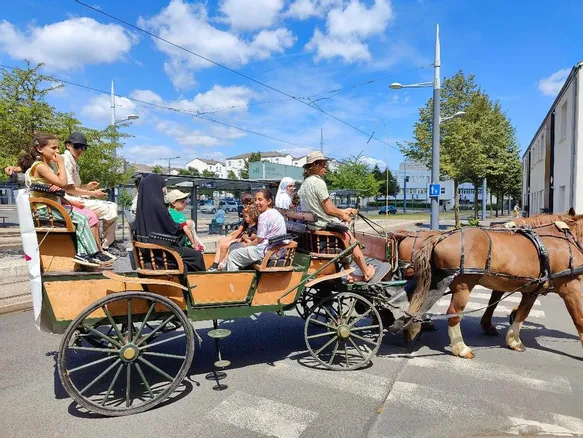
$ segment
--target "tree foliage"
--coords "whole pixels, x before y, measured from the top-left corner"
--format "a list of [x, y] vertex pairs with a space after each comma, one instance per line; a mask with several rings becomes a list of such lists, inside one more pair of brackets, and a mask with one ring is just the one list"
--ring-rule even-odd
[[337, 170], [327, 175], [327, 181], [332, 189], [337, 189], [354, 190], [359, 192], [359, 196], [366, 197], [375, 196], [379, 191], [380, 184], [375, 178], [368, 165], [362, 159], [362, 154], [351, 157], [340, 163]]
[[[383, 171], [381, 171], [378, 164], [373, 167], [372, 173], [376, 181], [379, 182], [379, 190], [378, 195], [385, 197], [386, 196], [396, 196], [399, 192], [400, 188], [396, 178], [388, 168]], [[387, 171], [388, 173], [388, 192], [387, 189]]]
[[252, 162], [257, 162], [261, 161], [261, 154], [262, 153], [259, 152], [255, 153], [251, 153], [251, 155], [244, 162], [244, 168], [242, 169], [241, 176], [242, 179], [248, 179], [249, 177], [249, 163]]
[[164, 171], [163, 167], [159, 165], [156, 165], [152, 167], [152, 171], [153, 173], [162, 174]]
[[[63, 152], [65, 139], [73, 132], [81, 132], [86, 135], [89, 147], [79, 161], [82, 182], [97, 181], [104, 187], [111, 187], [129, 181], [133, 169], [127, 167], [124, 160], [116, 156], [116, 151], [123, 146], [119, 140], [130, 136], [119, 132], [118, 128], [111, 126], [103, 130], [99, 130], [83, 127], [73, 113], [59, 112], [45, 100], [49, 93], [63, 87], [53, 77], [40, 73], [43, 64], [31, 65], [27, 60], [25, 68], [1, 69], [0, 76], [0, 168], [15, 164], [20, 151], [26, 148], [36, 132], [45, 132], [59, 136], [61, 143], [61, 152]], [[4, 177], [2, 172], [0, 178]]]
[[[459, 184], [466, 182], [470, 182], [479, 187], [483, 178], [487, 178], [491, 189], [501, 180], [505, 181], [503, 190], [509, 190], [510, 185], [521, 186], [521, 177], [516, 175], [514, 169], [520, 166], [520, 159], [515, 152], [517, 146], [513, 127], [497, 101], [493, 102], [489, 97], [478, 85], [473, 74], [466, 76], [461, 70], [452, 77], [445, 79], [441, 92], [441, 113], [448, 116], [462, 110], [466, 113], [465, 117], [444, 121], [440, 127], [440, 176], [454, 180], [454, 206], [456, 221], [456, 226], [460, 226], [459, 213]], [[419, 111], [419, 118], [414, 127], [414, 141], [398, 145], [407, 158], [420, 162], [430, 168], [431, 162], [433, 108], [433, 100], [431, 97]], [[477, 202], [474, 203], [477, 212]]]
[[238, 178], [234, 171], [233, 170], [229, 170], [228, 173], [228, 179], [233, 180], [238, 180]]

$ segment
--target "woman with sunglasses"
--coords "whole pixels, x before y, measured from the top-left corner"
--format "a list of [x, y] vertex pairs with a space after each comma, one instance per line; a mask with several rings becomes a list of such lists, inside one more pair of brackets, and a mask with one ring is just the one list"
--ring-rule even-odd
[[[325, 228], [328, 222], [336, 221], [351, 222], [351, 216], [356, 214], [357, 210], [349, 208], [347, 209], [339, 209], [332, 202], [330, 198], [326, 183], [323, 178], [328, 173], [328, 160], [321, 152], [313, 152], [308, 154], [306, 163], [304, 166], [304, 181], [299, 191], [302, 210], [310, 212], [314, 215], [316, 220], [315, 225], [316, 229], [320, 229]], [[355, 262], [362, 272], [364, 281], [370, 281], [373, 277], [375, 273], [375, 267], [372, 265], [367, 265], [362, 251], [359, 246], [356, 246], [352, 253]], [[355, 240], [350, 232], [345, 232], [352, 244]], [[352, 282], [356, 279], [351, 276], [347, 281]], [[350, 263], [346, 262], [344, 267], [348, 268]]]

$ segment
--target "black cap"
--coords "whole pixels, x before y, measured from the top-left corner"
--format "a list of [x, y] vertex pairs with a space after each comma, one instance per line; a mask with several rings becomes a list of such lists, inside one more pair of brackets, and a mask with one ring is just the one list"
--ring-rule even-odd
[[82, 144], [87, 146], [87, 141], [85, 136], [84, 134], [75, 132], [70, 135], [66, 141], [66, 143], [77, 144]]

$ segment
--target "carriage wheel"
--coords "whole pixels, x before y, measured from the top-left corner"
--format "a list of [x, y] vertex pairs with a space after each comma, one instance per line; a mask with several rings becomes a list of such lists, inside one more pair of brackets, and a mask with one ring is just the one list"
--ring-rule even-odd
[[305, 320], [307, 318], [315, 304], [320, 301], [324, 295], [322, 293], [319, 289], [311, 288], [306, 288], [296, 302], [296, 310], [301, 318]]
[[383, 330], [381, 318], [377, 310], [369, 300], [357, 294], [346, 292], [326, 298], [313, 307], [306, 321], [304, 334], [307, 347], [311, 355], [322, 365], [330, 369], [339, 370], [353, 370], [366, 365], [376, 353], [381, 345]]
[[59, 348], [58, 372], [64, 387], [69, 395], [80, 405], [92, 412], [108, 416], [122, 416], [142, 412], [156, 406], [170, 396], [183, 380], [191, 365], [194, 353], [194, 338], [192, 326], [182, 310], [168, 298], [148, 292], [125, 292], [112, 294], [97, 301], [84, 310], [67, 328]]

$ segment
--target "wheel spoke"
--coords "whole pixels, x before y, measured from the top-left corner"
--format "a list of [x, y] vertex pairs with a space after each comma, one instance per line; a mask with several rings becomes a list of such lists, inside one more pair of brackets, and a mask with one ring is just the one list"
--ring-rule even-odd
[[350, 322], [349, 327], [351, 330], [353, 326], [354, 328], [354, 325], [363, 319], [372, 312], [372, 308], [369, 308], [366, 312], [361, 315], [351, 323]]
[[340, 296], [337, 296], [338, 312], [341, 319], [342, 319], [344, 315], [343, 316], [342, 307], [342, 300]]
[[79, 370], [81, 370], [92, 366], [97, 364], [102, 363], [115, 358], [117, 356], [110, 356], [103, 358], [86, 364], [66, 371], [68, 372], [66, 373], [70, 374]]
[[73, 350], [78, 350], [96, 352], [117, 353], [121, 350], [117, 349], [100, 348], [92, 347], [91, 347], [69, 346], [68, 349]]
[[87, 330], [106, 340], [119, 348], [123, 347], [122, 346], [119, 342], [110, 337], [95, 329], [91, 327], [89, 327], [84, 324], [81, 325]]
[[319, 352], [321, 352], [326, 348], [333, 342], [334, 342], [336, 338], [331, 338], [329, 341], [324, 344], [324, 346], [323, 346], [314, 353], [317, 355], [321, 353]]
[[130, 394], [131, 396], [131, 363], [129, 363], [125, 366], [127, 367], [126, 372], [126, 398], [125, 396], [126, 407], [130, 407], [131, 403]]
[[348, 312], [347, 311], [346, 315], [349, 320], [350, 316], [354, 310], [356, 303], [356, 299], [353, 298], [350, 305]]
[[316, 319], [311, 318], [309, 321], [311, 322], [309, 323], [314, 323], [328, 328], [334, 330], [337, 328], [331, 325], [320, 321]]
[[150, 316], [154, 309], [156, 304], [154, 301], [150, 306], [147, 313], [144, 318], [140, 327], [133, 340], [134, 344], [137, 341], [143, 330], [147, 324], [147, 320], [148, 321]]
[[131, 341], [132, 337], [132, 304], [131, 297], [128, 301], [127, 308], [127, 315], [128, 335], [128, 341]]
[[[111, 325], [111, 326], [115, 331], [117, 335], [119, 340], [121, 343], [125, 343], [123, 336], [114, 320], [113, 319], [111, 314], [105, 305], [101, 307], [103, 308], [102, 309], [106, 315]], [[111, 327], [108, 333], [108, 335], [111, 330]]]
[[141, 350], [144, 350], [148, 348], [166, 343], [179, 338], [187, 336], [186, 335], [186, 333], [182, 333], [182, 334], [174, 336], [170, 338], [165, 339], [155, 342], [151, 344], [147, 344], [138, 348]]
[[323, 337], [325, 336], [336, 335], [336, 332], [330, 331], [327, 332], [308, 336], [307, 335], [307, 339], [313, 339]]
[[107, 401], [112, 390], [120, 374], [123, 367], [123, 363], [122, 365], [121, 362], [116, 372], [112, 381], [109, 386], [104, 398], [99, 405], [104, 406]]
[[142, 370], [139, 364], [139, 363], [136, 362], [135, 364], [137, 371], [140, 376], [141, 379], [149, 394], [152, 399], [154, 398], [154, 395]]
[[337, 353], [339, 345], [339, 341], [337, 341], [331, 356], [330, 360], [328, 362], [329, 365], [332, 365], [334, 359]]
[[142, 343], [146, 341], [155, 334], [165, 327], [169, 322], [175, 318], [175, 315], [171, 315], [157, 327], [142, 339], [137, 342], [136, 345], [138, 346]]
[[363, 360], [367, 360], [366, 359], [359, 347], [356, 344], [351, 338], [348, 338], [348, 340], [357, 351]]
[[346, 366], [348, 369], [349, 365], [349, 357], [347, 348], [347, 344], [345, 340], [344, 342], [344, 350], [346, 362]]
[[353, 328], [352, 327], [351, 332], [358, 331], [362, 330], [369, 329], [379, 328], [380, 326], [378, 324], [376, 325], [365, 326]]
[[154, 356], [167, 358], [178, 359], [185, 359], [186, 357], [187, 356], [176, 355], [172, 354], [155, 352], [150, 352], [146, 351], [141, 354], [145, 355]]
[[376, 346], [377, 344], [378, 343], [374, 341], [363, 337], [353, 333], [351, 333], [351, 336], [355, 337], [357, 339], [362, 340], [362, 341], [370, 344]]
[[144, 358], [140, 356], [138, 360], [151, 368], [172, 382], [175, 378], [171, 376]]
[[98, 381], [103, 377], [119, 363], [122, 361], [119, 358], [105, 370], [100, 374], [93, 380], [80, 391], [78, 393], [82, 394], [88, 389], [91, 387]]
[[[321, 308], [327, 313], [330, 318], [330, 319], [334, 321], [336, 317], [332, 315], [328, 309], [327, 310], [326, 306], [322, 305]], [[331, 308], [332, 310], [332, 307]]]

